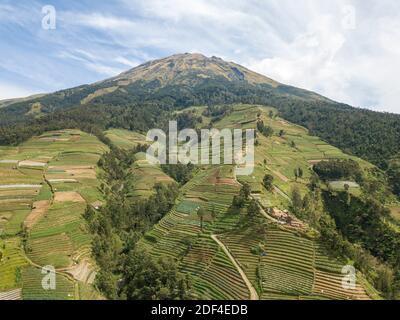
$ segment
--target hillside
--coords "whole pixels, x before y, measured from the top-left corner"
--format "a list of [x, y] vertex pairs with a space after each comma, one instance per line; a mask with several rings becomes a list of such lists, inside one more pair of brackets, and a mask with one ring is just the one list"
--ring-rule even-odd
[[[50, 94], [0, 103], [0, 299], [182, 299], [294, 299], [398, 299], [400, 295], [400, 221], [399, 184], [400, 116], [358, 109], [332, 101], [315, 93], [284, 85], [234, 63], [198, 54], [181, 54], [146, 63], [110, 79]], [[177, 120], [178, 128], [255, 129], [257, 133], [255, 145], [255, 169], [251, 176], [235, 176], [236, 165], [152, 164], [146, 160], [146, 134], [149, 129], [158, 128], [167, 130], [169, 120]], [[60, 280], [55, 293], [41, 289], [41, 266], [54, 265]], [[356, 281], [353, 289], [343, 286], [343, 277], [354, 268]]]
[[[0, 197], [1, 201], [0, 216], [1, 253], [0, 266], [0, 292], [14, 292], [14, 297], [31, 300], [54, 299], [92, 299], [101, 296], [92, 287], [97, 268], [91, 254], [91, 244], [92, 238], [84, 220], [83, 215], [88, 205], [98, 205], [103, 199], [96, 176], [98, 172], [97, 162], [101, 154], [109, 149], [94, 137], [77, 130], [63, 130], [50, 132], [30, 140], [15, 148], [0, 148]], [[57, 286], [55, 292], [48, 292], [41, 287], [42, 276], [41, 268], [48, 265], [55, 266]]]
[[[276, 108], [242, 104], [224, 107], [224, 117], [216, 117], [205, 107], [192, 107], [175, 114], [186, 120], [195, 114], [196, 126], [202, 127], [212, 123], [215, 128], [256, 128], [261, 121], [274, 131], [268, 136], [258, 132], [255, 153], [256, 166], [252, 176], [235, 177], [234, 166], [196, 166], [187, 176], [189, 180], [179, 186], [158, 166], [148, 164], [139, 146], [146, 141], [140, 133], [119, 129], [105, 131], [111, 150], [92, 136], [76, 130], [49, 131], [16, 147], [3, 147], [0, 152], [1, 180], [0, 191], [3, 204], [1, 223], [3, 249], [1, 262], [2, 274], [0, 296], [28, 299], [71, 299], [115, 297], [110, 283], [122, 277], [120, 263], [127, 263], [120, 250], [143, 250], [156, 261], [161, 258], [170, 260], [178, 279], [190, 275], [190, 287], [187, 298], [218, 299], [378, 299], [388, 294], [383, 287], [372, 288], [383, 281], [378, 275], [384, 267], [378, 262], [362, 262], [349, 251], [340, 251], [336, 245], [349, 243], [339, 238], [331, 245], [332, 232], [337, 232], [335, 226], [329, 226], [329, 239], [323, 226], [331, 213], [325, 210], [322, 196], [309, 199], [310, 205], [296, 208], [292, 192], [296, 189], [304, 203], [309, 196], [332, 192], [332, 196], [347, 191], [351, 196], [362, 199], [368, 185], [374, 181], [381, 184], [375, 195], [377, 199], [381, 196], [395, 213], [400, 207], [394, 196], [387, 194], [387, 185], [376, 167], [368, 162], [346, 154], [316, 137], [310, 136], [308, 130], [278, 117]], [[313, 166], [335, 159], [351, 159], [359, 166], [365, 182], [350, 177], [329, 181], [318, 180], [316, 189], [311, 193], [310, 184], [314, 179]], [[39, 267], [48, 264], [55, 266], [61, 277], [61, 285], [54, 294], [38, 289]], [[358, 267], [355, 289], [343, 289], [342, 284], [342, 268], [348, 264]], [[241, 208], [234, 206], [234, 198], [241, 194], [244, 185], [249, 185], [252, 192]], [[273, 176], [272, 188], [267, 189], [264, 183], [265, 175]], [[109, 223], [113, 231], [105, 234], [97, 226]], [[259, 209], [249, 213], [253, 200]], [[205, 212], [200, 221], [198, 213], [200, 207]], [[360, 251], [359, 255], [372, 259], [366, 252]], [[86, 205], [92, 205], [90, 211], [85, 213]], [[395, 220], [390, 220], [393, 228], [397, 228]], [[93, 282], [102, 294], [93, 289]]]
[[[313, 163], [330, 159], [352, 159], [358, 162], [366, 172], [375, 168], [371, 164], [345, 154], [315, 137], [309, 136], [307, 130], [279, 118], [270, 119], [268, 115], [271, 108], [254, 106], [238, 105], [231, 114], [215, 124], [216, 128], [254, 128], [258, 113], [277, 132], [285, 129], [285, 135], [280, 138], [277, 134], [270, 138], [259, 136], [259, 144], [256, 149], [256, 167], [254, 175], [235, 180], [232, 166], [206, 167], [187, 184], [183, 187], [174, 208], [139, 242], [139, 246], [145, 249], [155, 257], [169, 256], [177, 260], [181, 271], [191, 275], [195, 297], [203, 299], [300, 299], [370, 299], [378, 296], [360, 273], [358, 277], [358, 283], [355, 290], [344, 290], [341, 285], [342, 269], [348, 262], [342, 257], [334, 257], [317, 235], [314, 229], [297, 220], [288, 223], [278, 217], [278, 213], [291, 209], [291, 190], [297, 185], [303, 195], [308, 193], [307, 185], [312, 173], [310, 169]], [[257, 216], [249, 218], [245, 210], [232, 210], [232, 201], [243, 183], [250, 183], [253, 197], [262, 209]], [[263, 178], [267, 173], [274, 176], [274, 189], [268, 192], [263, 186]], [[203, 232], [196, 211], [198, 207], [204, 208], [207, 213], [204, 219]], [[300, 179], [295, 179], [293, 172], [298, 167], [303, 168], [305, 175]], [[257, 292], [255, 297], [250, 294], [252, 289]], [[295, 141], [296, 149], [291, 146], [291, 141]], [[358, 187], [350, 192], [359, 193]], [[250, 287], [246, 284], [246, 280], [250, 281]]]
[[[223, 117], [214, 118], [207, 107], [192, 107], [179, 112], [176, 116], [189, 115], [185, 119], [197, 119], [196, 127], [206, 126], [212, 122], [214, 128], [255, 128], [260, 120], [273, 129], [273, 134], [267, 137], [258, 133], [256, 151], [256, 166], [253, 176], [236, 178], [233, 166], [200, 166], [193, 171], [191, 179], [181, 187], [175, 200], [169, 204], [170, 209], [155, 226], [137, 227], [145, 235], [138, 240], [134, 250], [144, 250], [156, 261], [160, 259], [172, 259], [182, 276], [190, 275], [191, 283], [190, 297], [206, 299], [375, 299], [381, 296], [372, 286], [371, 282], [377, 283], [376, 272], [380, 273], [386, 267], [377, 262], [365, 251], [357, 252], [357, 258], [351, 250], [358, 250], [356, 246], [349, 251], [340, 249], [341, 245], [353, 247], [336, 233], [337, 239], [333, 241], [336, 230], [335, 225], [325, 226], [332, 223], [321, 196], [325, 192], [332, 192], [332, 196], [346, 191], [349, 195], [361, 199], [368, 191], [368, 183], [380, 183], [383, 189], [375, 190], [375, 197], [383, 197], [393, 205], [399, 207], [393, 194], [388, 197], [385, 183], [379, 170], [373, 165], [363, 160], [346, 154], [316, 137], [310, 136], [307, 130], [278, 117], [274, 108], [252, 105], [234, 105], [227, 108]], [[314, 178], [313, 165], [332, 161], [352, 161], [358, 165], [364, 179], [362, 183], [353, 177], [344, 177], [340, 180], [319, 181], [313, 192], [309, 185]], [[251, 187], [251, 199], [256, 201], [259, 211], [253, 216], [249, 215], [250, 199], [241, 209], [233, 207], [234, 200], [246, 183]], [[357, 284], [354, 290], [346, 290], [341, 285], [343, 267], [349, 264], [361, 268], [357, 274]], [[131, 210], [122, 209], [118, 216], [118, 220], [132, 219], [136, 221], [140, 215], [157, 214], [157, 209], [146, 209], [141, 213], [134, 205]], [[263, 182], [265, 175], [273, 176], [273, 188], [267, 190]], [[295, 206], [293, 194], [296, 187], [302, 200], [301, 209]], [[109, 279], [113, 265], [110, 260], [103, 277]], [[141, 153], [134, 155], [135, 163], [143, 161]], [[124, 226], [114, 236], [125, 237]], [[133, 182], [146, 175], [133, 176]], [[301, 178], [294, 176], [302, 168]], [[311, 195], [309, 206], [303, 205]], [[113, 290], [107, 287], [107, 294], [112, 295]], [[367, 265], [361, 259], [372, 259]], [[114, 137], [114, 141], [119, 142], [121, 137]], [[197, 213], [203, 209], [201, 219]]]
[[[49, 130], [48, 118], [53, 126], [61, 126], [73, 117], [75, 126], [80, 114], [85, 114], [85, 123], [94, 123], [101, 128], [120, 127], [137, 131], [145, 131], [150, 128], [162, 126], [173, 111], [194, 105], [204, 105], [238, 103], [248, 103], [275, 106], [285, 119], [308, 128], [312, 134], [316, 135], [334, 146], [367, 160], [386, 170], [398, 159], [400, 147], [400, 115], [376, 112], [356, 108], [329, 100], [315, 93], [282, 84], [262, 75], [253, 72], [239, 65], [214, 57], [209, 58], [199, 54], [178, 54], [166, 58], [148, 62], [110, 79], [45, 95], [7, 102], [0, 111], [0, 144], [16, 144], [35, 134], [40, 134], [40, 130]], [[390, 173], [391, 184], [396, 185], [399, 170], [396, 166]], [[27, 132], [21, 122], [30, 124], [34, 129]], [[380, 143], [383, 136], [386, 143]], [[398, 186], [393, 189], [399, 193]], [[58, 122], [59, 117], [65, 120]]]

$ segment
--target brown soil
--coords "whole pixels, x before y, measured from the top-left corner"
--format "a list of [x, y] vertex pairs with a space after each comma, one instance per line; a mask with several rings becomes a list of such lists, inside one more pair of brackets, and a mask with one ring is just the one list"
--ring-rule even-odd
[[73, 191], [71, 192], [55, 192], [54, 195], [54, 202], [58, 203], [63, 202], [85, 202], [85, 201], [79, 193]]
[[84, 283], [91, 283], [90, 275], [92, 274], [92, 266], [85, 260], [86, 261], [82, 261], [78, 264], [68, 269], [67, 272], [68, 273], [74, 277], [74, 279], [75, 279]]
[[24, 223], [27, 228], [32, 228], [38, 221], [43, 215], [45, 215], [48, 210], [50, 206], [50, 201], [46, 200], [42, 200], [44, 201], [38, 201], [33, 204], [33, 208], [30, 214], [26, 218]]
[[47, 164], [43, 162], [34, 161], [26, 160], [24, 161], [20, 161], [18, 165], [20, 166], [37, 167], [43, 167]]
[[308, 163], [312, 165], [317, 164], [323, 161], [322, 159], [318, 160], [309, 160]]
[[67, 174], [73, 176], [77, 178], [81, 178], [96, 179], [96, 171], [93, 169], [68, 169], [66, 170], [65, 170]]

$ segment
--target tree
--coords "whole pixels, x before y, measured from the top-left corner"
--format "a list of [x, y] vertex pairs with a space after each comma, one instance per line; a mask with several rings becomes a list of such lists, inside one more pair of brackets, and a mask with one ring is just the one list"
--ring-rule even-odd
[[266, 137], [270, 137], [274, 134], [274, 130], [269, 126], [265, 126], [263, 121], [258, 119], [257, 126], [258, 131]]
[[203, 222], [205, 215], [205, 211], [201, 206], [199, 209], [198, 207], [197, 214], [198, 218], [199, 216], [200, 221], [201, 231], [203, 231]]
[[310, 181], [308, 186], [310, 190], [314, 192], [318, 187], [319, 178], [318, 178], [317, 174], [316, 174], [313, 172], [310, 178]]
[[274, 116], [274, 113], [271, 109], [269, 112], [269, 116], [272, 120]]
[[301, 178], [303, 177], [303, 169], [299, 167], [298, 170], [298, 177]]
[[233, 207], [238, 208], [243, 208], [245, 203], [245, 198], [244, 200], [243, 196], [239, 195], [235, 195], [233, 198], [232, 203]]
[[190, 279], [180, 273], [176, 264], [171, 258], [163, 258], [155, 260], [148, 254], [142, 251], [132, 251], [127, 256], [121, 269], [122, 273], [122, 281], [123, 285], [119, 295], [129, 300], [181, 300], [188, 299], [190, 294]]
[[251, 188], [249, 184], [248, 183], [244, 183], [240, 191], [240, 195], [246, 200], [248, 199], [251, 193]]
[[252, 199], [249, 204], [247, 210], [248, 215], [251, 217], [253, 217], [257, 216], [260, 212], [260, 210], [256, 200]]
[[284, 136], [286, 132], [282, 129], [279, 131], [279, 137], [283, 137]]
[[263, 184], [267, 191], [272, 191], [273, 187], [273, 185], [274, 177], [272, 175], [268, 174], [266, 174], [263, 179]]
[[299, 167], [299, 168], [294, 169], [294, 174], [296, 182], [299, 179], [297, 178], [302, 178], [303, 176], [303, 172], [302, 168]]
[[293, 210], [297, 213], [298, 213], [301, 211], [303, 202], [302, 199], [299, 187], [297, 185], [292, 188], [291, 197]]

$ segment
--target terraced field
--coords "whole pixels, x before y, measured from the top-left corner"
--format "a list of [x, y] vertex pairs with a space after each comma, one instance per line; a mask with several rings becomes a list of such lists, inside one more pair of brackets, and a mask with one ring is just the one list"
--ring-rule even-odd
[[268, 298], [269, 293], [275, 294], [280, 293], [291, 295], [309, 295], [312, 291], [314, 274], [313, 263], [314, 253], [313, 242], [303, 238], [297, 237], [289, 233], [273, 229], [267, 231], [266, 242], [266, 251], [261, 260], [261, 281], [263, 285], [263, 298]]
[[137, 145], [140, 144], [144, 144], [146, 140], [146, 137], [142, 134], [127, 130], [121, 129], [110, 129], [105, 132], [106, 137], [108, 137], [113, 143], [116, 146], [123, 149], [131, 149]]
[[342, 283], [343, 276], [342, 269], [347, 263], [329, 257], [315, 240], [311, 240], [270, 224], [265, 235], [254, 235], [253, 229], [237, 230], [219, 236], [246, 273], [248, 277], [259, 291], [262, 299], [272, 300], [277, 299], [301, 300], [306, 299], [352, 299], [363, 300], [377, 297], [376, 292], [369, 292], [365, 287], [365, 281], [359, 273], [356, 290], [347, 290], [343, 288]]
[[[239, 190], [239, 186], [223, 173], [230, 172], [230, 168], [209, 168], [205, 168], [193, 179], [183, 187], [182, 196], [178, 201], [176, 207], [161, 220], [145, 237], [139, 244], [155, 256], [169, 256], [179, 261], [181, 270], [191, 274], [196, 292], [196, 297], [206, 299], [249, 299], [249, 292], [238, 271], [224, 252], [207, 233], [201, 233], [200, 222], [196, 212], [200, 206], [207, 212], [204, 218], [204, 230], [212, 231], [219, 218], [226, 214], [233, 197]], [[224, 179], [224, 184], [215, 184], [215, 179], [219, 176]], [[216, 216], [215, 221], [210, 213], [214, 210]]]
[[[214, 125], [217, 128], [239, 128], [244, 129], [255, 128], [257, 119], [263, 120], [264, 124], [272, 127], [274, 131], [274, 136], [267, 138], [258, 132], [257, 137], [258, 143], [255, 149], [255, 164], [254, 173], [249, 176], [242, 176], [238, 177], [239, 181], [243, 183], [245, 182], [251, 185], [253, 193], [260, 194], [261, 200], [269, 207], [275, 206], [284, 209], [288, 207], [288, 198], [294, 185], [297, 185], [302, 192], [306, 192], [308, 180], [310, 178], [312, 165], [322, 160], [335, 159], [352, 159], [358, 162], [362, 168], [366, 171], [374, 167], [372, 165], [361, 159], [346, 154], [315, 136], [310, 136], [305, 128], [292, 124], [281, 118], [275, 116], [271, 119], [269, 115], [270, 111], [276, 114], [276, 110], [272, 108], [263, 106], [255, 106], [237, 105], [233, 107], [234, 112], [225, 117]], [[262, 180], [265, 174], [271, 174], [274, 178], [275, 192], [267, 192], [262, 186]], [[294, 172], [297, 168], [301, 168], [303, 172], [303, 177], [296, 180]], [[349, 190], [357, 195], [360, 191], [356, 187]], [[278, 134], [282, 131], [282, 135]]]
[[67, 278], [63, 275], [57, 274], [55, 279], [56, 283], [56, 290], [47, 290], [43, 289], [42, 285], [42, 281], [44, 276], [39, 268], [32, 267], [27, 267], [22, 270], [22, 279], [23, 283], [22, 294], [22, 298], [25, 300], [75, 300], [75, 289], [74, 282]]
[[[60, 284], [58, 289], [54, 292], [43, 290], [40, 282], [43, 276], [39, 267], [49, 265], [61, 270], [78, 265], [87, 261], [93, 266], [91, 259], [91, 236], [87, 230], [82, 215], [85, 211], [87, 205], [102, 200], [102, 193], [98, 190], [99, 182], [97, 178], [97, 162], [101, 155], [108, 148], [92, 136], [77, 130], [64, 130], [46, 133], [39, 137], [35, 137], [15, 148], [0, 148], [0, 232], [5, 238], [5, 247], [0, 266], [0, 292], [10, 289], [22, 288], [22, 299], [69, 299], [80, 298], [75, 292], [76, 282], [62, 270], [59, 274]], [[24, 247], [20, 236], [23, 230], [26, 234]]]
[[0, 292], [7, 291], [20, 287], [22, 283], [21, 280], [21, 271], [24, 266], [28, 265], [21, 247], [20, 239], [17, 237], [13, 237], [5, 240], [0, 240], [0, 252], [2, 253], [2, 257], [0, 261]]
[[[291, 124], [277, 117], [270, 119], [268, 115], [273, 109], [265, 107], [236, 105], [233, 112], [215, 124], [215, 128], [254, 128], [258, 117], [275, 129], [275, 136], [267, 138], [258, 133], [255, 159], [255, 170], [251, 176], [236, 177], [234, 165], [198, 166], [193, 178], [180, 189], [180, 194], [172, 210], [139, 241], [138, 246], [146, 250], [154, 257], [169, 256], [176, 260], [181, 271], [190, 275], [193, 283], [193, 298], [206, 299], [248, 299], [255, 296], [267, 300], [282, 299], [358, 299], [379, 298], [378, 294], [365, 280], [361, 274], [357, 274], [357, 286], [355, 290], [345, 290], [342, 285], [342, 269], [348, 262], [331, 258], [316, 239], [304, 232], [274, 222], [266, 213], [250, 219], [245, 208], [240, 210], [231, 207], [233, 197], [238, 194], [242, 184], [246, 182], [251, 186], [252, 196], [263, 208], [277, 208], [283, 210], [289, 207], [291, 189], [295, 184], [305, 193], [313, 164], [324, 159], [339, 158], [352, 158], [314, 137], [308, 136], [306, 129]], [[0, 297], [21, 299], [97, 299], [102, 298], [91, 284], [97, 268], [91, 258], [91, 238], [82, 215], [88, 205], [96, 207], [104, 201], [99, 186], [97, 162], [107, 148], [94, 137], [76, 130], [65, 130], [46, 133], [14, 148], [0, 147], [0, 259]], [[148, 163], [144, 153], [137, 153], [132, 167], [133, 181], [130, 197], [140, 199], [152, 195], [155, 183], [174, 183], [158, 166]], [[145, 141], [142, 135], [124, 130], [111, 129], [105, 133], [118, 147], [129, 149]], [[57, 288], [53, 293], [43, 289], [41, 267], [52, 264], [57, 270]], [[274, 176], [274, 191], [268, 193], [261, 183], [266, 173]], [[294, 174], [295, 168], [303, 168], [304, 176], [296, 180]], [[358, 159], [354, 158], [364, 169], [372, 166]], [[197, 213], [201, 207], [205, 213], [201, 221]], [[203, 117], [203, 123], [210, 123], [211, 119]], [[284, 134], [278, 135], [279, 130], [284, 130]]]
[[[347, 263], [330, 258], [315, 239], [305, 235], [294, 228], [288, 228], [272, 222], [263, 216], [257, 217], [256, 222], [250, 224], [245, 214], [229, 209], [234, 195], [238, 194], [241, 185], [235, 179], [234, 169], [233, 166], [203, 167], [196, 176], [181, 189], [181, 195], [175, 207], [147, 234], [139, 244], [155, 256], [169, 256], [177, 260], [182, 271], [190, 274], [194, 284], [196, 297], [210, 299], [242, 299], [244, 295], [249, 299], [249, 291], [238, 271], [224, 252], [210, 237], [216, 235], [251, 282], [261, 299], [311, 300], [316, 299], [363, 299], [378, 298], [377, 293], [373, 291], [359, 273], [357, 279], [357, 286], [355, 290], [345, 290], [341, 282], [343, 278], [342, 269]], [[302, 191], [306, 191], [312, 164], [323, 159], [340, 158], [352, 158], [359, 162], [364, 169], [372, 166], [363, 161], [346, 155], [315, 137], [310, 137], [304, 128], [293, 125], [279, 118], [271, 119], [267, 116], [271, 108], [253, 106], [249, 107], [239, 105], [234, 107], [234, 112], [215, 124], [216, 128], [254, 128], [258, 113], [264, 122], [274, 128], [275, 134], [271, 139], [258, 135], [260, 145], [256, 147], [256, 166], [252, 176], [237, 177], [240, 183], [248, 183], [252, 189], [253, 198], [257, 199], [263, 207], [284, 209], [288, 208], [290, 190], [296, 183]], [[268, 173], [274, 176], [275, 192], [267, 192], [262, 186], [262, 178]], [[205, 208], [205, 214], [202, 233], [197, 212], [198, 208]], [[293, 170], [299, 167], [303, 169], [304, 175], [296, 181]], [[260, 219], [268, 225], [265, 232], [260, 229]], [[229, 275], [229, 279], [218, 269], [222, 266]], [[282, 138], [276, 134], [282, 129], [286, 130]], [[296, 147], [291, 146], [293, 140]]]
[[154, 191], [154, 187], [157, 183], [161, 183], [165, 184], [174, 183], [174, 180], [167, 175], [163, 172], [159, 165], [150, 164], [146, 159], [146, 154], [142, 152], [135, 154], [136, 160], [132, 166], [133, 181], [131, 195], [134, 198], [148, 197], [152, 195]]

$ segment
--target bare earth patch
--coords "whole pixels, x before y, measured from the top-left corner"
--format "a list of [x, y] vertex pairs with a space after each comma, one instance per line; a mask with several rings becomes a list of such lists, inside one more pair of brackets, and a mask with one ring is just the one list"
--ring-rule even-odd
[[308, 160], [308, 163], [312, 165], [318, 164], [319, 163], [323, 161], [325, 161], [321, 159], [319, 160]]
[[92, 278], [91, 275], [93, 272], [91, 264], [87, 261], [85, 260], [80, 262], [80, 263], [69, 268], [66, 272], [73, 276], [75, 280], [82, 281], [80, 282], [91, 284], [93, 280], [93, 276]]
[[75, 169], [65, 169], [66, 173], [77, 178], [81, 178], [96, 179], [96, 171], [93, 169], [79, 169], [73, 168]]
[[55, 192], [54, 195], [54, 202], [58, 203], [63, 202], [85, 202], [85, 201], [79, 193], [73, 191], [71, 192]]
[[75, 179], [49, 179], [47, 180], [51, 183], [76, 183], [79, 182]]
[[21, 300], [22, 296], [21, 292], [23, 291], [20, 289], [16, 289], [14, 290], [13, 290], [5, 292], [0, 292], [0, 300], [6, 301], [7, 300]]
[[21, 168], [21, 166], [32, 167], [42, 167], [46, 166], [46, 163], [34, 161], [26, 160], [24, 161], [22, 161], [18, 164]]
[[397, 219], [400, 220], [400, 207], [394, 207], [390, 208], [392, 216]]
[[42, 201], [38, 201], [33, 204], [33, 208], [31, 212], [25, 220], [24, 225], [28, 228], [32, 228], [37, 222], [48, 210], [50, 206], [50, 201], [48, 200], [44, 200]]

